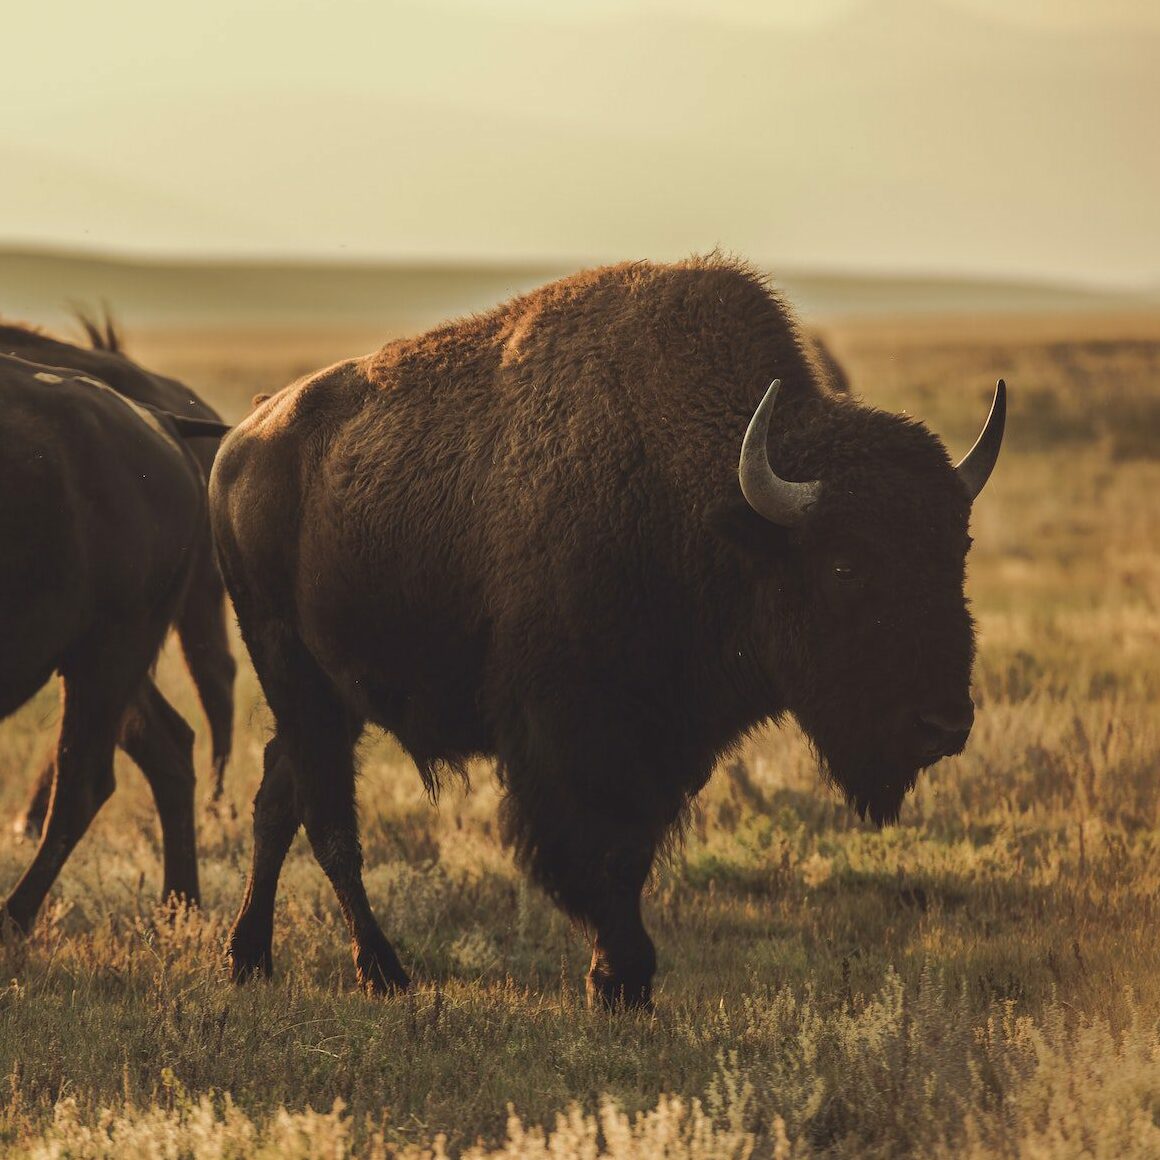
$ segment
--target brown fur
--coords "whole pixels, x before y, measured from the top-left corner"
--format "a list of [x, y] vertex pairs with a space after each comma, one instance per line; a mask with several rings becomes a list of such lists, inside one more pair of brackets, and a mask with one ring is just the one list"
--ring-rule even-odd
[[[327, 369], [263, 402], [224, 444], [211, 483], [211, 507], [225, 577], [277, 725], [256, 807], [254, 871], [230, 944], [237, 976], [268, 967], [278, 866], [300, 821], [338, 894], [349, 923], [362, 982], [376, 988], [406, 985], [406, 975], [365, 903], [353, 800], [353, 746], [366, 722], [391, 730], [414, 757], [429, 787], [475, 754], [496, 757], [505, 789], [505, 829], [531, 874], [596, 935], [590, 985], [594, 998], [647, 1003], [656, 956], [640, 919], [640, 893], [655, 855], [722, 754], [758, 723], [793, 711], [813, 737], [828, 773], [860, 810], [881, 821], [894, 817], [919, 768], [935, 759], [920, 714], [963, 712], [974, 640], [962, 593], [969, 500], [939, 441], [917, 423], [862, 407], [826, 385], [788, 310], [750, 269], [715, 258], [673, 266], [633, 264], [580, 273], [476, 316]], [[771, 378], [784, 382], [768, 451], [783, 477], [823, 480], [819, 503], [799, 530], [772, 527], [741, 502], [736, 471], [743, 432]]]

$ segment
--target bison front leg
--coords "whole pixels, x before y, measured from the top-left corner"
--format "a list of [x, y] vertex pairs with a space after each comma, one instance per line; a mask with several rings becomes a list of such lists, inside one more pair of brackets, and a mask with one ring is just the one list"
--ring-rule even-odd
[[586, 985], [589, 1006], [613, 1008], [621, 1005], [632, 1008], [651, 1008], [651, 987], [656, 968], [656, 952], [642, 921], [640, 887], [635, 891], [613, 892], [604, 898], [592, 900], [592, 907], [600, 913], [590, 923], [594, 928], [593, 952]]
[[651, 986], [656, 967], [656, 952], [642, 920], [641, 893], [649, 875], [657, 843], [652, 827], [618, 818], [612, 805], [605, 812], [580, 803], [566, 786], [524, 782], [509, 766], [510, 797], [506, 805], [507, 821], [519, 855], [534, 879], [587, 931], [594, 947], [586, 985], [589, 1006], [644, 1008], [651, 1006]]

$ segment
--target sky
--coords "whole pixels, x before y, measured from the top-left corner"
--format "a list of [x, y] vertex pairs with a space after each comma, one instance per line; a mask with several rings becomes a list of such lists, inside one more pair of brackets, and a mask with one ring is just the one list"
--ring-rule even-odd
[[6, 65], [0, 71], [0, 244], [162, 255], [575, 263], [629, 257], [673, 258], [718, 247], [772, 268], [1011, 277], [1127, 287], [1160, 286], [1160, 5], [1151, 0], [591, 0], [425, 0], [418, 2], [201, 0], [196, 6], [120, 0], [94, 5], [45, 1], [5, 12]]

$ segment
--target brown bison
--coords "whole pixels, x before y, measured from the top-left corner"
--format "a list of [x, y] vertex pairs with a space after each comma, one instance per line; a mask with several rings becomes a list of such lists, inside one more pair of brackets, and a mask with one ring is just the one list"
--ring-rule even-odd
[[181, 436], [223, 434], [223, 425], [202, 419], [169, 416], [129, 401], [98, 380], [72, 371], [0, 355], [0, 640], [0, 720], [18, 708], [56, 671], [62, 677], [64, 698], [52, 794], [39, 846], [30, 867], [4, 903], [4, 918], [26, 932], [65, 861], [114, 787], [113, 752], [118, 743], [144, 772], [158, 807], [164, 842], [164, 896], [198, 901], [193, 806], [192, 731], [154, 686], [148, 673], [204, 552], [205, 492], [200, 466]]
[[894, 818], [921, 769], [963, 748], [973, 721], [969, 687], [975, 640], [963, 593], [970, 507], [995, 462], [1003, 427], [1002, 388], [980, 443], [956, 469], [936, 436], [914, 421], [868, 408], [821, 385], [790, 312], [749, 269], [713, 258], [669, 266], [628, 264], [574, 275], [480, 315], [333, 366], [270, 398], [224, 441], [211, 481], [211, 513], [224, 574], [276, 724], [255, 806], [253, 871], [229, 942], [235, 977], [270, 969], [273, 909], [279, 869], [300, 822], [343, 907], [361, 984], [376, 991], [407, 986], [408, 977], [372, 914], [362, 882], [355, 800], [355, 745], [367, 722], [391, 731], [413, 756], [429, 790], [475, 755], [494, 755], [503, 787], [505, 831], [524, 867], [594, 938], [589, 997], [647, 1004], [657, 959], [641, 918], [641, 894], [655, 856], [722, 755], [758, 724], [792, 713], [812, 737], [827, 774], [858, 810], [880, 823]]
[[[207, 518], [201, 527], [196, 567], [175, 625], [186, 661], [210, 726], [214, 778], [212, 800], [220, 798], [225, 770], [232, 747], [233, 713], [233, 689], [236, 666], [228, 645], [223, 585], [216, 565]], [[80, 319], [92, 344], [87, 348], [61, 341], [29, 328], [15, 325], [0, 325], [0, 351], [29, 361], [64, 367], [95, 377], [129, 399], [181, 416], [209, 421], [220, 426], [220, 416], [183, 383], [146, 370], [125, 355], [116, 328], [107, 318], [102, 326], [82, 315]], [[51, 759], [42, 770], [29, 804], [16, 829], [32, 836], [40, 832], [47, 809], [53, 774]], [[220, 436], [206, 433], [190, 446], [207, 481]]]

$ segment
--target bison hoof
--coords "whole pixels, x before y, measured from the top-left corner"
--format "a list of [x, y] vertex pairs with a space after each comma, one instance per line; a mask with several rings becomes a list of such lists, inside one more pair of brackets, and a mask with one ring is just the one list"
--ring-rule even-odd
[[7, 906], [0, 906], [0, 945], [19, 942], [25, 938], [29, 931], [29, 924], [20, 923], [12, 914]]
[[586, 979], [587, 1002], [590, 1010], [639, 1010], [652, 1011], [651, 980], [632, 981], [614, 977], [600, 971], [592, 971]]
[[384, 996], [406, 991], [410, 985], [410, 979], [390, 945], [384, 939], [382, 945], [374, 949], [368, 948], [357, 950], [354, 957], [359, 988], [371, 996]]
[[228, 961], [231, 978], [235, 983], [243, 984], [257, 976], [269, 978], [273, 973], [272, 954], [268, 947], [255, 950], [247, 950], [236, 944], [232, 943], [228, 952]]
[[387, 975], [377, 969], [364, 970], [360, 966], [357, 970], [358, 988], [371, 997], [382, 997], [404, 993], [410, 986], [410, 979], [404, 970], [395, 974]]

